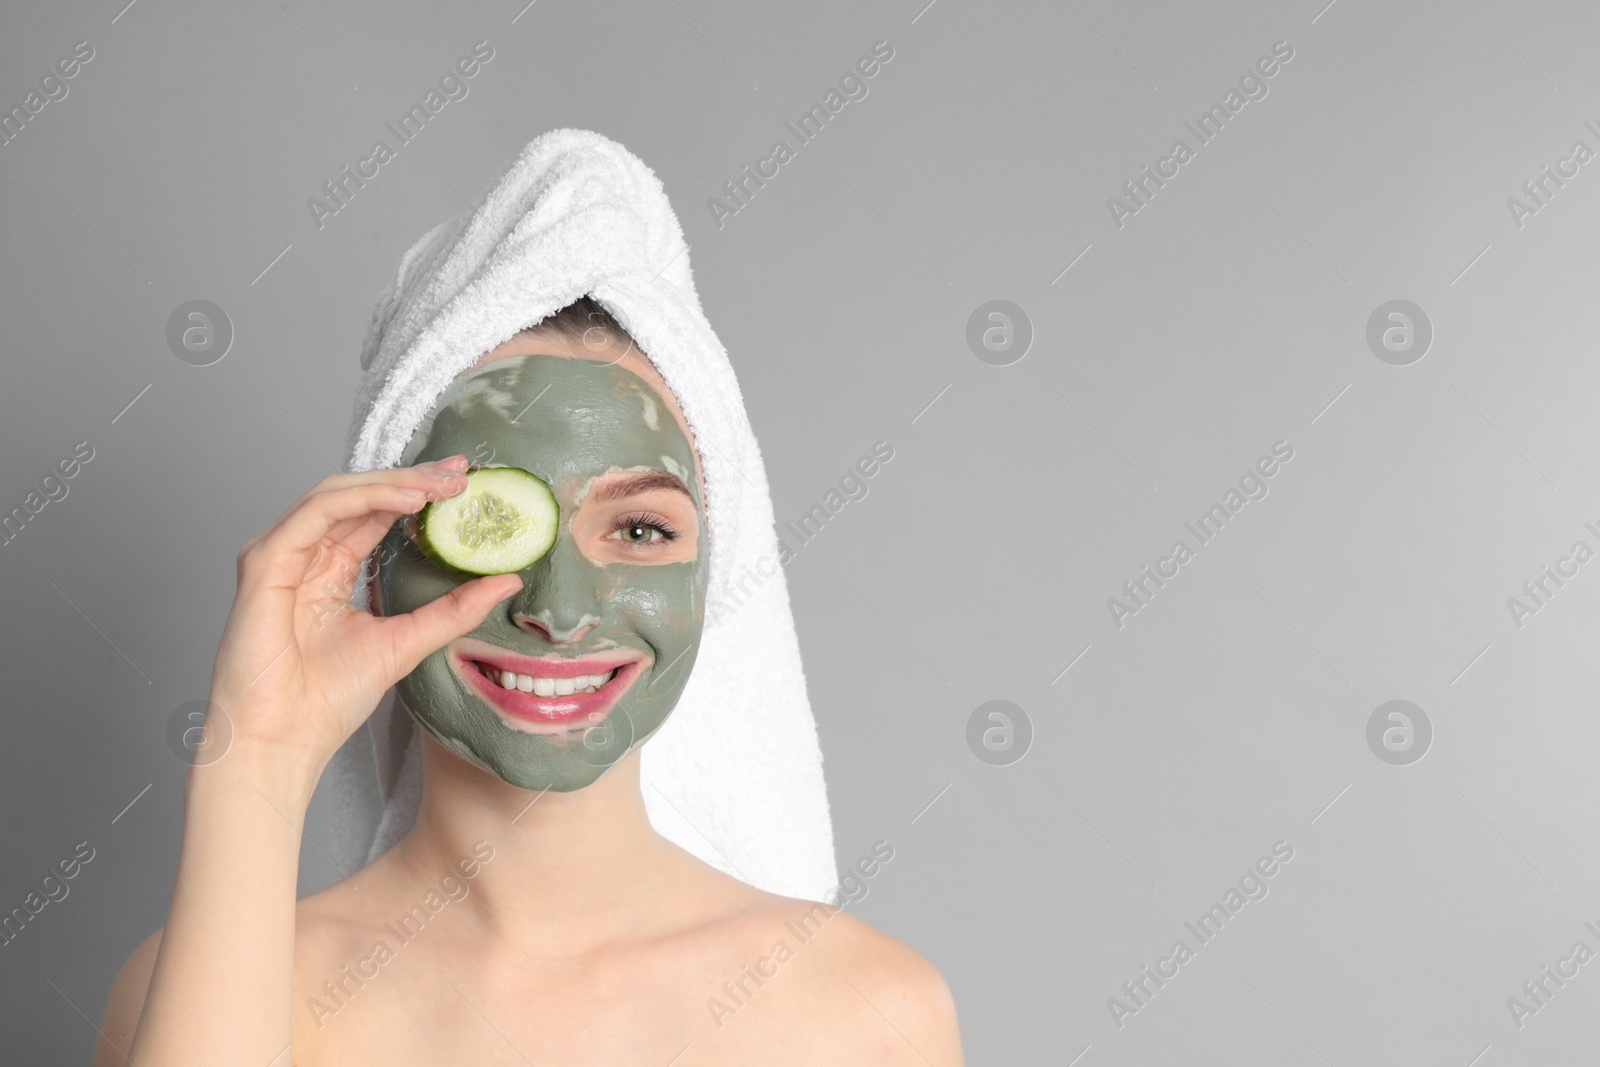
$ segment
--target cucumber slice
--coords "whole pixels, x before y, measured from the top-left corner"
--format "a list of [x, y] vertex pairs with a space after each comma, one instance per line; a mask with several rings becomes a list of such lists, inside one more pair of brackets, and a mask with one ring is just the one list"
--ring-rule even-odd
[[524, 469], [509, 467], [485, 467], [467, 472], [467, 489], [453, 497], [428, 503], [418, 514], [416, 544], [427, 556], [446, 567], [466, 574], [483, 575], [521, 571], [545, 555], [556, 540], [560, 508], [548, 484]]

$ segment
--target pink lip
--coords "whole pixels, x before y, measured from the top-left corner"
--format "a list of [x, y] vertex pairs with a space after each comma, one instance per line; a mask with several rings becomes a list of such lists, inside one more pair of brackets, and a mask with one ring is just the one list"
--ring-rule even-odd
[[[529, 733], [568, 733], [576, 723], [591, 726], [602, 722], [644, 666], [638, 659], [610, 656], [582, 657], [529, 657], [475, 643], [470, 651], [453, 649], [449, 657], [458, 674], [465, 678], [482, 698], [512, 726]], [[563, 678], [606, 673], [616, 668], [617, 674], [595, 692], [545, 697], [515, 689], [506, 689], [483, 673], [479, 663], [495, 671], [508, 671], [536, 677]]]

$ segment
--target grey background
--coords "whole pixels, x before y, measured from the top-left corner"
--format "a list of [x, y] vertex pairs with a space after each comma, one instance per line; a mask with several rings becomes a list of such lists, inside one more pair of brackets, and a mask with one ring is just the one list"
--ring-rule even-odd
[[[973, 3], [968, 0], [760, 5], [690, 1], [211, 5], [115, 1], [11, 6], [0, 18], [0, 103], [9, 109], [79, 39], [96, 55], [0, 156], [0, 295], [7, 349], [0, 413], [0, 510], [10, 510], [82, 439], [97, 455], [0, 556], [7, 735], [0, 757], [0, 911], [9, 911], [82, 839], [97, 856], [0, 957], [3, 1043], [11, 1062], [86, 1063], [110, 980], [134, 944], [163, 922], [180, 842], [182, 768], [164, 739], [171, 710], [204, 695], [240, 547], [340, 459], [370, 306], [411, 241], [456, 211], [530, 138], [556, 125], [594, 128], [626, 144], [660, 174], [685, 226], [707, 314], [732, 354], [769, 467], [779, 521], [798, 519], [879, 439], [896, 455], [788, 566], [844, 866], [885, 838], [896, 850], [855, 913], [924, 953], [949, 979], [972, 1064], [1553, 1064], [1593, 1057], [1600, 962], [1591, 962], [1519, 1030], [1505, 1002], [1600, 920], [1595, 636], [1600, 561], [1590, 563], [1519, 629], [1505, 601], [1599, 522], [1595, 248], [1600, 162], [1591, 162], [1520, 229], [1505, 202], [1600, 123], [1600, 13], [1581, 3]], [[1269, 487], [1120, 630], [1105, 604], [1280, 439], [1295, 449]], [[321, 231], [305, 204], [480, 39], [495, 59]], [[896, 52], [856, 100], [720, 230], [704, 202], [759, 157], [879, 39]], [[1255, 900], [1119, 1030], [1106, 1005], [1280, 839], [1296, 851]], [[1211, 144], [1119, 229], [1106, 204], [1281, 39], [1296, 53]], [[185, 366], [165, 346], [167, 316], [191, 298], [224, 307], [238, 336], [219, 364]], [[1391, 367], [1366, 347], [1367, 316], [1392, 298], [1417, 302], [1436, 330], [1425, 359]], [[1380, 762], [1364, 739], [1372, 709], [1401, 697], [1426, 709], [1433, 749], [1409, 767]], [[992, 298], [1025, 308], [1036, 336], [1025, 359], [992, 367], [966, 346], [968, 315]], [[1024, 760], [992, 767], [967, 748], [968, 715], [991, 698], [1021, 705], [1035, 732]], [[301, 868], [306, 892], [334, 879], [311, 833]]]

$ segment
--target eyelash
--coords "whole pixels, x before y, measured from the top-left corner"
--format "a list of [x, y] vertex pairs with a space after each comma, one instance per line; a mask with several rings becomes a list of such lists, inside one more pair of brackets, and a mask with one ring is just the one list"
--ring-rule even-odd
[[[614, 526], [612, 534], [636, 526], [657, 529], [662, 535], [659, 542], [670, 542], [677, 539], [679, 535], [678, 530], [665, 520], [657, 516], [646, 513], [635, 513], [621, 517]], [[629, 541], [618, 539], [624, 543], [636, 545], [643, 545], [658, 543], [657, 541]]]

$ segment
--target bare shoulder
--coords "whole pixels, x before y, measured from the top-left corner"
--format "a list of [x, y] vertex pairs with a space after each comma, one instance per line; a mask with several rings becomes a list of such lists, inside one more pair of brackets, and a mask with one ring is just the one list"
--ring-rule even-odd
[[[113, 983], [105, 1004], [93, 1061], [94, 1067], [124, 1067], [144, 1006], [165, 928], [153, 932], [135, 947], [122, 966]], [[297, 971], [314, 967], [358, 942], [363, 929], [347, 892], [325, 892], [297, 901], [296, 942]]]
[[909, 1064], [959, 1067], [963, 1062], [954, 998], [942, 974], [926, 957], [908, 945], [840, 909], [821, 902], [765, 894], [758, 921], [771, 939], [771, 951], [751, 964], [760, 975], [792, 970], [799, 995], [793, 1002], [811, 1027], [820, 1027], [841, 1058], [833, 1061], [881, 1064]]
[[125, 1063], [125, 1054], [130, 1047], [141, 1015], [164, 929], [152, 933], [132, 951], [115, 978], [104, 1009], [93, 1060], [94, 1067], [118, 1067]]
[[904, 1036], [903, 1042], [887, 1042], [885, 1063], [930, 1062], [941, 1067], [963, 1063], [955, 1007], [951, 991], [941, 972], [919, 952], [841, 909], [828, 920], [830, 930], [838, 934], [836, 948], [824, 959], [830, 977], [837, 977], [877, 1017]]

